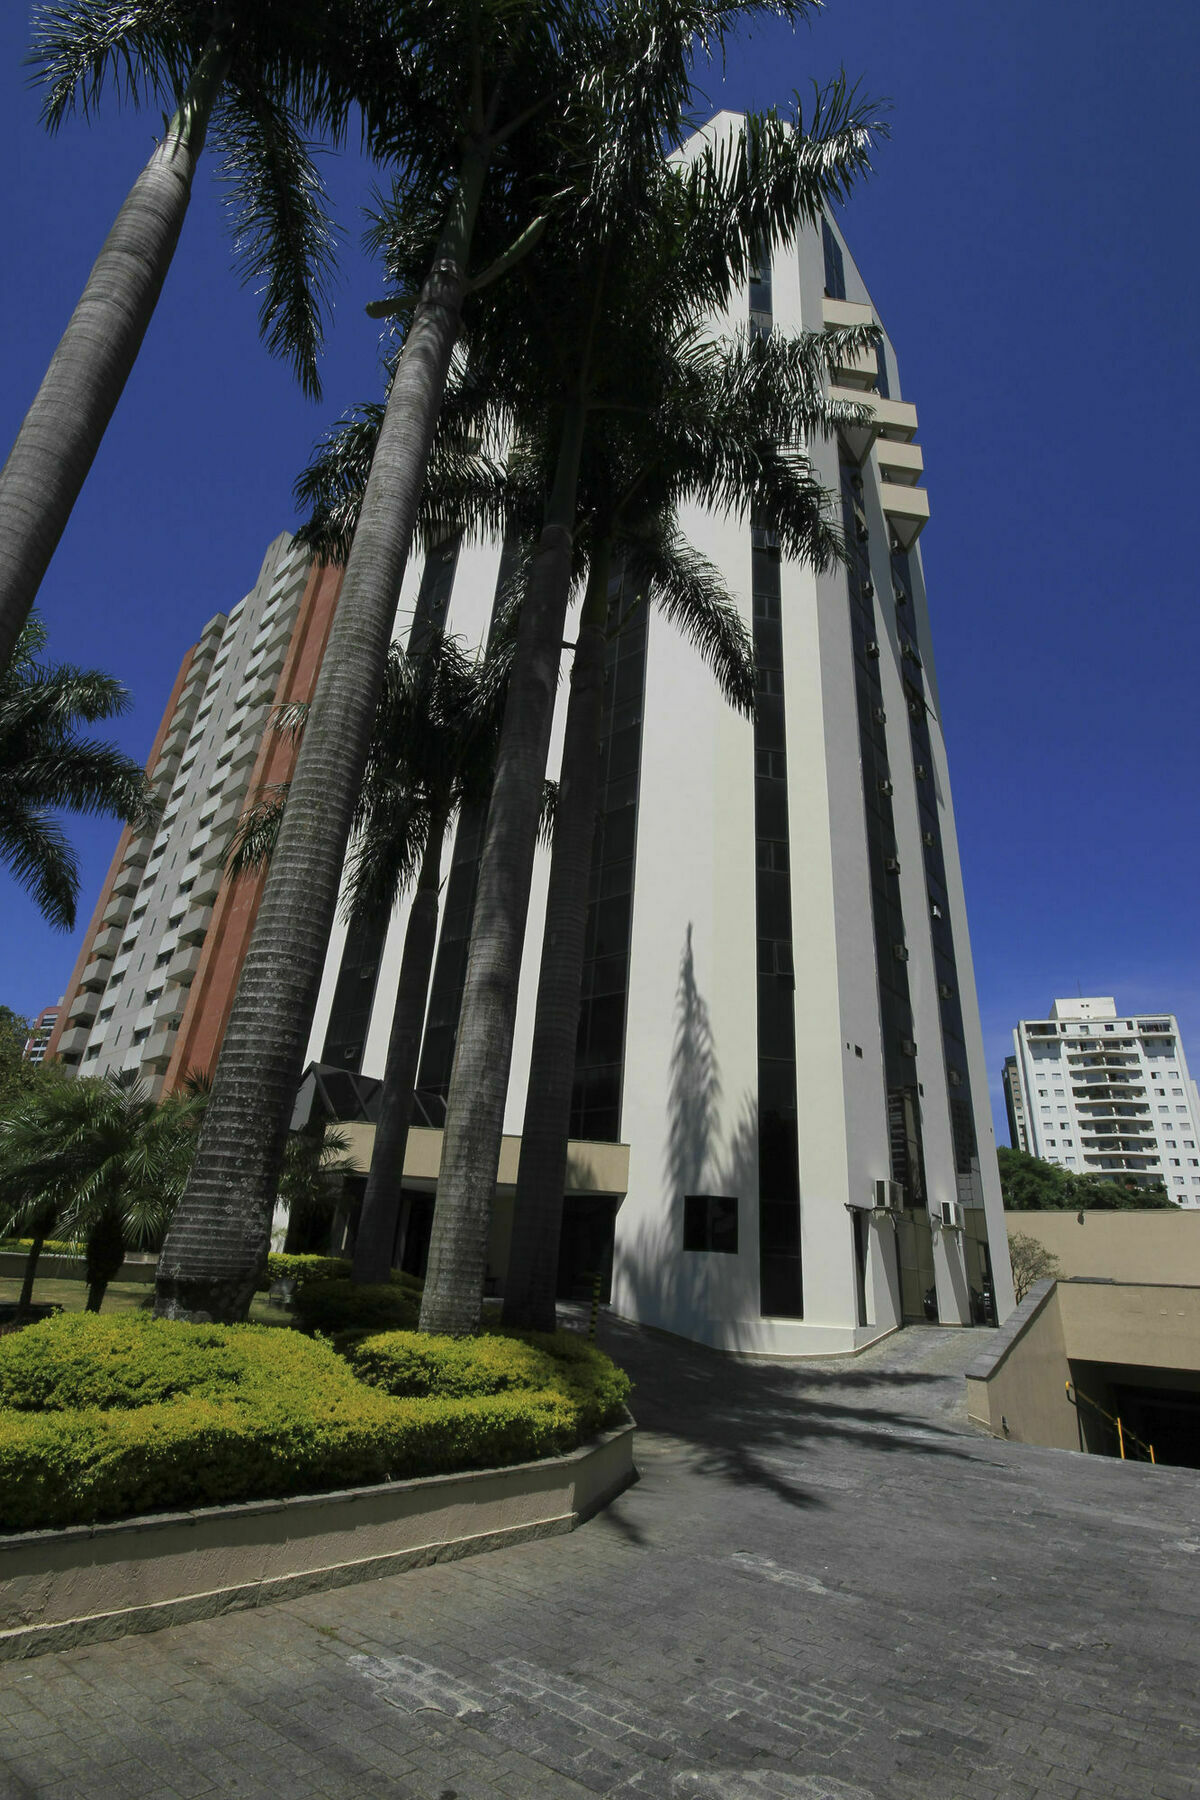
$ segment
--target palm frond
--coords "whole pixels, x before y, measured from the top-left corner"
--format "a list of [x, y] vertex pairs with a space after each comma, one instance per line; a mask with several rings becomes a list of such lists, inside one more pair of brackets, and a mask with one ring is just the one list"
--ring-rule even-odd
[[257, 874], [268, 865], [277, 843], [287, 796], [287, 784], [278, 784], [243, 812], [235, 827], [225, 859], [225, 871], [230, 880], [236, 880], [249, 873]]
[[41, 117], [55, 131], [77, 107], [87, 118], [102, 94], [106, 80], [112, 80], [120, 96], [137, 105], [150, 100], [173, 102], [186, 83], [177, 6], [170, 0], [146, 0], [134, 7], [129, 0], [72, 0], [71, 5], [39, 5], [33, 13], [30, 61], [35, 71], [34, 79], [46, 87]]
[[0, 856], [19, 885], [29, 893], [49, 925], [65, 932], [74, 928], [80, 881], [78, 861], [60, 825], [37, 808], [6, 805], [0, 813]]
[[626, 581], [635, 593], [644, 593], [689, 640], [713, 672], [723, 694], [733, 707], [748, 716], [754, 712], [755, 668], [752, 640], [736, 603], [718, 570], [673, 528], [631, 541], [625, 547]]
[[215, 116], [214, 130], [231, 219], [235, 256], [244, 284], [260, 283], [259, 327], [269, 351], [290, 361], [305, 393], [316, 399], [321, 393], [318, 364], [324, 341], [324, 314], [329, 305], [336, 244], [325, 203], [325, 189], [311, 152], [282, 102], [266, 83], [233, 81], [227, 84]]

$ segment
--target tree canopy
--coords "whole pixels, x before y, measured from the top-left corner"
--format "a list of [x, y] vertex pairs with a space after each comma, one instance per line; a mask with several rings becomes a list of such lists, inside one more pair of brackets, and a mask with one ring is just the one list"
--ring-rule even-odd
[[997, 1151], [1005, 1209], [1012, 1211], [1162, 1210], [1175, 1207], [1162, 1183], [1142, 1186], [1131, 1180], [1109, 1181], [1093, 1176], [1078, 1175], [1060, 1166], [1011, 1148], [1001, 1147]]

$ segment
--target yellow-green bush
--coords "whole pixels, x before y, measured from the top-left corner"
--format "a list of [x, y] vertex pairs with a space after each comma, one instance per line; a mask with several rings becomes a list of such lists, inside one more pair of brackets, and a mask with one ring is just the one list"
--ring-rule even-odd
[[576, 1334], [495, 1334], [463, 1339], [399, 1331], [368, 1337], [345, 1352], [352, 1366], [360, 1377], [396, 1397], [469, 1397], [510, 1392], [554, 1392], [562, 1395], [576, 1411], [582, 1436], [589, 1434], [618, 1418], [630, 1392], [629, 1378], [604, 1355]]
[[[193, 1326], [130, 1315], [63, 1315], [0, 1340], [0, 1529], [31, 1529], [505, 1464], [561, 1453], [592, 1432], [599, 1397], [628, 1389], [623, 1376], [585, 1345], [557, 1356], [560, 1337], [532, 1345], [563, 1372], [544, 1387], [516, 1387], [480, 1394], [397, 1398], [364, 1381], [328, 1346], [297, 1333], [252, 1326]], [[541, 1368], [518, 1353], [513, 1367]]]

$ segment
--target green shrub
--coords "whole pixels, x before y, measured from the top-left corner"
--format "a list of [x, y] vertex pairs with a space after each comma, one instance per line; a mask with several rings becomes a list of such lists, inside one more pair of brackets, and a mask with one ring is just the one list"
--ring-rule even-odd
[[630, 1391], [630, 1380], [610, 1359], [578, 1335], [565, 1332], [482, 1335], [476, 1338], [459, 1339], [399, 1331], [366, 1338], [346, 1351], [352, 1367], [365, 1380], [395, 1396], [469, 1397], [511, 1392], [555, 1392], [575, 1410], [581, 1437], [590, 1435], [619, 1418]]
[[580, 1440], [583, 1409], [566, 1386], [464, 1397], [395, 1398], [361, 1381], [330, 1347], [296, 1333], [255, 1326], [193, 1326], [126, 1315], [64, 1315], [0, 1340], [0, 1528], [52, 1527], [140, 1513], [291, 1494], [534, 1459], [563, 1452]]
[[[269, 1253], [265, 1270], [259, 1282], [257, 1291], [265, 1293], [276, 1280], [291, 1280], [300, 1285], [316, 1281], [349, 1280], [351, 1272], [351, 1262], [347, 1258], [308, 1254]], [[394, 1270], [391, 1277], [392, 1283], [420, 1294], [423, 1284], [413, 1276]]]
[[374, 1333], [386, 1330], [413, 1330], [418, 1322], [420, 1307], [420, 1290], [406, 1277], [404, 1282], [356, 1285], [347, 1279], [318, 1281], [301, 1285], [296, 1292], [293, 1304], [295, 1321], [301, 1331], [330, 1335], [348, 1333]]
[[291, 1280], [301, 1285], [307, 1282], [327, 1280], [343, 1280], [349, 1278], [351, 1265], [348, 1259], [310, 1254], [269, 1253], [265, 1271], [259, 1281], [257, 1291], [265, 1293], [276, 1280]]

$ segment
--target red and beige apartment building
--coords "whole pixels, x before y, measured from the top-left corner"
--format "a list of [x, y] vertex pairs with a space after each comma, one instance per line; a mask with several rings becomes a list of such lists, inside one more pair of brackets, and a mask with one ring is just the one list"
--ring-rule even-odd
[[311, 698], [340, 588], [340, 571], [322, 567], [285, 532], [268, 545], [255, 586], [235, 607], [210, 619], [182, 662], [145, 767], [162, 809], [157, 831], [123, 830], [88, 926], [45, 1053], [90, 1076], [121, 1069], [137, 1070], [157, 1095], [175, 1089], [191, 1071], [212, 1074], [262, 891], [262, 875], [229, 880], [223, 870], [233, 831], [246, 808], [290, 776], [298, 745], [294, 737], [271, 728], [275, 709]]

